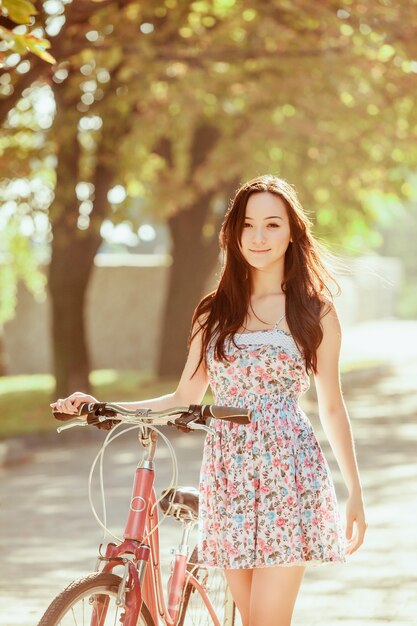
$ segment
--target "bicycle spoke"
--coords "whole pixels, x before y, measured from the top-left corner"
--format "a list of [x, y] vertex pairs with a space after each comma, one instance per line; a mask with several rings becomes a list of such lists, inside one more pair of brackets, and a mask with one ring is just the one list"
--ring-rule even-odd
[[[187, 568], [188, 572], [192, 574], [205, 591], [220, 626], [242, 626], [240, 615], [235, 604], [223, 569], [207, 567], [199, 563], [197, 546], [195, 546], [189, 558]], [[181, 612], [177, 626], [204, 626], [213, 625], [213, 620], [203, 598], [197, 588], [192, 585], [188, 584], [183, 595]]]
[[[118, 626], [123, 622], [126, 609], [116, 604], [118, 590], [121, 583], [121, 578], [111, 573], [98, 572], [74, 581], [53, 600], [41, 620], [38, 626], [92, 626]], [[151, 614], [144, 603], [137, 621], [137, 626], [155, 626]]]
[[121, 608], [115, 604], [116, 597], [116, 593], [104, 590], [88, 592], [84, 595], [75, 599], [71, 606], [69, 606], [65, 615], [62, 615], [58, 623], [61, 626], [89, 626], [92, 622], [100, 626], [118, 626], [121, 613]]
[[[232, 600], [225, 576], [222, 570], [212, 568], [207, 570], [201, 567], [197, 575], [198, 581], [203, 582], [208, 596], [221, 625], [224, 626], [238, 626], [237, 613], [234, 609]], [[182, 626], [213, 626], [213, 621], [206, 605], [200, 593], [194, 588], [192, 588], [187, 605]]]

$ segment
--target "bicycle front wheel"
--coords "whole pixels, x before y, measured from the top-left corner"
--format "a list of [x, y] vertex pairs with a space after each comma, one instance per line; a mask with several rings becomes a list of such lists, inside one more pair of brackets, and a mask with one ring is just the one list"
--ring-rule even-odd
[[[39, 622], [38, 626], [113, 626], [120, 623], [125, 609], [116, 605], [117, 593], [121, 578], [115, 574], [98, 572], [79, 579], [72, 583], [54, 599]], [[155, 626], [151, 614], [143, 602], [137, 626]]]
[[[198, 564], [198, 554], [197, 547], [195, 547], [188, 561], [187, 570], [193, 574], [206, 590], [208, 596], [221, 626], [241, 626], [241, 622], [239, 616], [236, 606], [234, 602], [223, 570], [216, 568], [208, 568]], [[207, 608], [200, 594], [192, 584], [188, 583], [185, 588], [183, 601], [178, 626], [213, 626], [213, 621]]]

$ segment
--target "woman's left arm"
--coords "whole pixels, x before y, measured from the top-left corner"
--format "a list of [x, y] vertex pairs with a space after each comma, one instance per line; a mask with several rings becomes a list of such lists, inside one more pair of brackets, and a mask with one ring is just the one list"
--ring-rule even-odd
[[334, 453], [349, 494], [346, 506], [346, 537], [348, 541], [346, 553], [351, 554], [357, 550], [363, 542], [365, 533], [368, 525], [365, 521], [365, 516], [362, 490], [356, 458], [352, 433], [349, 417], [343, 398], [341, 389], [339, 361], [342, 335], [340, 323], [334, 305], [329, 305], [321, 321], [323, 332], [323, 339], [317, 351], [317, 372], [314, 376], [319, 408], [320, 421]]

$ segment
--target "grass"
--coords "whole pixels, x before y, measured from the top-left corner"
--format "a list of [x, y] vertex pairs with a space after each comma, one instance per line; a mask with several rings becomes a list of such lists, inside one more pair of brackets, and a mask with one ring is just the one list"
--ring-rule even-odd
[[[23, 434], [53, 430], [57, 424], [52, 418], [49, 403], [53, 400], [54, 380], [53, 375], [24, 375], [0, 377], [0, 403], [1, 407], [0, 434], [0, 439]], [[150, 372], [110, 370], [95, 370], [90, 375], [91, 393], [100, 400], [119, 401], [132, 401], [161, 396], [173, 392], [177, 384], [177, 379], [160, 381], [154, 378]], [[341, 362], [342, 377], [344, 372], [367, 370], [381, 364], [379, 360], [374, 360]], [[213, 400], [209, 390], [204, 400], [207, 404]]]
[[[0, 438], [4, 438], [28, 433], [41, 432], [54, 429], [57, 424], [52, 418], [51, 410], [49, 404], [53, 401], [54, 379], [52, 375], [21, 375], [17, 376], [0, 377], [0, 401], [1, 407]], [[90, 374], [91, 393], [100, 400], [119, 401], [134, 401], [163, 395], [175, 391], [177, 380], [157, 381], [148, 372], [105, 370], [97, 370]]]

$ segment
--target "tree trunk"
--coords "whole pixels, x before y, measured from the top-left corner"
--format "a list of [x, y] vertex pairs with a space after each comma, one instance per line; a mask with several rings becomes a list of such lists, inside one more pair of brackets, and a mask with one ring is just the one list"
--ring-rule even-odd
[[[78, 136], [79, 113], [76, 107], [78, 96], [69, 85], [64, 83], [53, 87], [57, 106], [57, 113], [55, 117], [58, 162], [54, 204], [50, 212], [53, 234], [52, 253], [49, 276], [49, 286], [52, 302], [52, 325], [54, 368], [56, 380], [56, 397], [62, 397], [77, 390], [89, 391], [89, 381], [90, 363], [85, 324], [86, 292], [94, 264], [94, 259], [102, 241], [100, 227], [109, 210], [107, 195], [113, 183], [116, 166], [109, 150], [113, 150], [114, 137], [120, 138], [129, 133], [135, 118], [127, 113], [116, 118], [110, 115], [103, 126], [99, 143], [96, 148], [94, 170], [90, 175], [80, 170], [81, 151]], [[94, 188], [94, 198], [93, 209], [90, 214], [88, 228], [81, 230], [78, 226], [79, 204], [75, 191], [77, 182], [90, 178]], [[115, 85], [112, 81], [117, 72], [118, 66], [113, 69], [112, 78], [108, 86], [109, 94]]]
[[[48, 285], [51, 297], [52, 315], [52, 337], [54, 368], [56, 383], [55, 398], [64, 397], [77, 390], [88, 392], [90, 364], [85, 325], [85, 299], [88, 283], [93, 267], [95, 255], [101, 243], [101, 238], [96, 214], [91, 220], [88, 230], [82, 230], [78, 227], [79, 203], [74, 190], [79, 179], [80, 147], [78, 140], [78, 121], [79, 115], [72, 103], [66, 101], [65, 86], [56, 86], [55, 93], [57, 104], [57, 112], [55, 120], [58, 140], [57, 154], [58, 160], [54, 203], [50, 212], [53, 236]], [[99, 209], [103, 200], [99, 192]], [[103, 178], [105, 188], [108, 184], [107, 179]]]
[[49, 273], [49, 289], [51, 294], [52, 310], [52, 331], [54, 367], [56, 381], [55, 398], [62, 398], [77, 390], [86, 392], [90, 389], [88, 377], [90, 369], [90, 361], [85, 329], [85, 299], [86, 291], [93, 266], [94, 257], [101, 242], [100, 236], [90, 233], [82, 238], [73, 233], [74, 237], [61, 237], [60, 228], [55, 225], [50, 268]]
[[[157, 370], [157, 375], [161, 377], [176, 377], [181, 374], [187, 354], [187, 340], [191, 325], [192, 312], [204, 294], [208, 278], [218, 262], [219, 256], [218, 234], [227, 206], [228, 201], [235, 191], [239, 182], [238, 178], [232, 177], [223, 187], [203, 194], [191, 206], [180, 211], [168, 220], [173, 246], [168, 291], [165, 303], [165, 310]], [[202, 125], [196, 129], [192, 149], [191, 169], [190, 176], [192, 176], [195, 170], [207, 157], [219, 138], [218, 130], [210, 126]], [[224, 212], [218, 213], [214, 221], [213, 235], [209, 238], [204, 236], [203, 229], [211, 213], [213, 201], [219, 198], [219, 191], [224, 199]]]
[[54, 367], [56, 382], [55, 397], [63, 397], [77, 390], [88, 392], [90, 388], [89, 382], [90, 362], [85, 322], [86, 300], [86, 292], [94, 265], [94, 258], [101, 244], [100, 226], [107, 204], [107, 192], [112, 183], [112, 172], [103, 164], [97, 164], [94, 179], [94, 208], [88, 230], [80, 230], [77, 225], [78, 213], [78, 201], [71, 193], [78, 178], [75, 172], [71, 172], [71, 166], [66, 155], [74, 155], [75, 146], [66, 145], [65, 154], [58, 166], [56, 201], [62, 207], [53, 220], [53, 231], [52, 254], [49, 272], [49, 287], [52, 304], [52, 327]]
[[202, 230], [211, 205], [212, 194], [207, 194], [198, 201], [198, 210], [193, 206], [174, 215], [168, 222], [171, 233], [173, 246], [172, 251], [173, 262], [170, 268], [170, 274], [168, 290], [165, 303], [165, 311], [157, 373], [161, 377], [179, 376], [184, 365], [187, 352], [187, 339], [190, 328], [192, 313], [202, 295], [208, 278], [217, 260], [219, 250], [218, 246], [217, 233], [208, 242], [203, 239]]
[[[186, 207], [168, 219], [172, 240], [172, 256], [173, 262], [171, 266], [168, 290], [165, 302], [165, 311], [157, 371], [160, 377], [178, 376], [183, 368], [187, 351], [187, 339], [193, 310], [201, 297], [210, 272], [216, 261], [218, 253], [217, 227], [213, 236], [209, 239], [203, 237], [203, 229], [211, 210], [211, 205], [216, 193], [210, 191], [202, 194], [190, 207]], [[190, 158], [189, 185], [193, 185], [193, 178], [198, 167], [202, 165], [219, 140], [220, 134], [218, 128], [203, 122], [194, 129]], [[172, 165], [171, 145], [165, 143], [160, 147], [168, 164]]]

